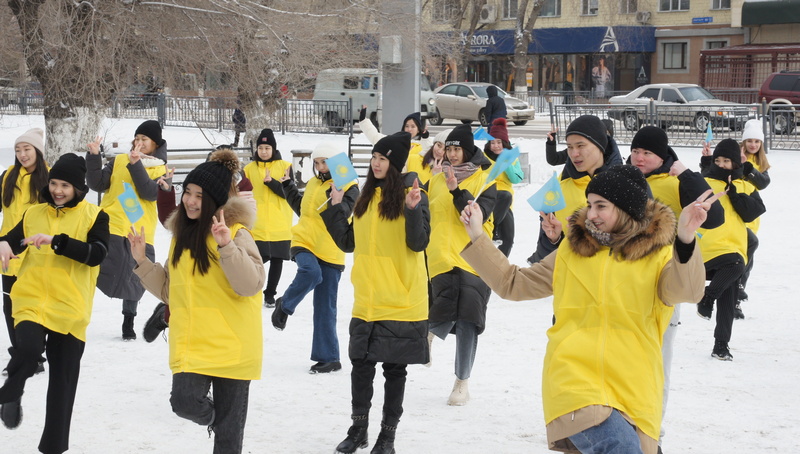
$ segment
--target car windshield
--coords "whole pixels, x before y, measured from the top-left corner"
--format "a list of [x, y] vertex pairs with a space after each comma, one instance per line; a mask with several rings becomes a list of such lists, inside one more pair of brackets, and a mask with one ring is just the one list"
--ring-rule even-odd
[[714, 100], [718, 100], [712, 94], [703, 88], [699, 87], [685, 87], [679, 89], [682, 94], [687, 101], [697, 101]]
[[[490, 86], [488, 85], [484, 86], [471, 86], [477, 96], [484, 98], [488, 98], [488, 95], [486, 89]], [[504, 98], [507, 96], [507, 93], [500, 88], [496, 86], [497, 92], [499, 97]]]

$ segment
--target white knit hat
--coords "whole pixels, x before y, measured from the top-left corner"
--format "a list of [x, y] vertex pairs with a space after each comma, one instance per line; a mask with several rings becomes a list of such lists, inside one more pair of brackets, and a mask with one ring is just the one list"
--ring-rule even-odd
[[318, 144], [312, 152], [311, 156], [312, 160], [319, 158], [323, 158], [327, 159], [332, 157], [343, 152], [343, 151], [338, 150], [335, 146], [328, 142], [323, 142]]
[[450, 128], [440, 132], [434, 138], [434, 143], [439, 142], [443, 144], [444, 144], [448, 136], [452, 131], [454, 129]]
[[37, 149], [42, 152], [44, 152], [44, 131], [40, 128], [32, 128], [27, 131], [17, 138], [15, 142], [15, 146], [20, 143], [26, 143], [30, 144]]
[[755, 119], [751, 119], [746, 122], [743, 130], [742, 137], [742, 141], [749, 139], [755, 139], [759, 140], [763, 142], [765, 137], [763, 132], [761, 120]]

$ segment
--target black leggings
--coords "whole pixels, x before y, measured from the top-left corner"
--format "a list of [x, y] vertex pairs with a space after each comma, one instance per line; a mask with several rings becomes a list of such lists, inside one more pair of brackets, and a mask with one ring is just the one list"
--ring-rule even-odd
[[738, 282], [745, 268], [742, 258], [739, 254], [726, 254], [705, 262], [706, 278], [711, 281], [705, 290], [705, 296], [717, 301], [716, 325], [714, 335], [715, 340], [727, 343], [731, 339], [734, 316], [734, 308], [738, 295]]
[[[382, 363], [383, 373], [385, 379], [384, 390], [383, 421], [386, 425], [396, 426], [402, 416], [405, 384], [407, 375], [406, 364]], [[373, 396], [373, 383], [376, 370], [376, 362], [367, 360], [351, 360], [352, 365], [351, 378], [352, 410], [354, 416], [368, 415], [371, 407], [371, 400]], [[360, 420], [366, 425], [368, 418]]]

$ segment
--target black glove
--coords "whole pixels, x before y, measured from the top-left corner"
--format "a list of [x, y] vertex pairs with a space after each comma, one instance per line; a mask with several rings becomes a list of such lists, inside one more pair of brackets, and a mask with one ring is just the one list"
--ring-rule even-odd
[[429, 137], [429, 132], [426, 130], [420, 134], [420, 136], [421, 138], [426, 139]]
[[731, 181], [726, 187], [726, 191], [729, 197], [732, 195], [737, 195], [737, 192], [736, 187], [733, 181]]
[[744, 163], [742, 167], [743, 171], [743, 175], [748, 176], [752, 174], [754, 167], [752, 163], [748, 161]]

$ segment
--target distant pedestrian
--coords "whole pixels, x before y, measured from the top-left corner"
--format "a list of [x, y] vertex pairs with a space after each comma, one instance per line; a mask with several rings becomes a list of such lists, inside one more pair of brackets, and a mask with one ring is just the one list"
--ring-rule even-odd
[[240, 107], [241, 102], [237, 100], [237, 106], [234, 110], [232, 117], [232, 121], [234, 125], [234, 129], [235, 135], [232, 145], [234, 148], [239, 145], [240, 135], [246, 132], [246, 117], [244, 113]]
[[492, 126], [494, 121], [498, 118], [507, 118], [507, 108], [504, 99], [499, 95], [498, 88], [494, 85], [489, 85], [486, 89], [488, 97], [485, 105], [484, 112], [488, 127], [488, 133], [492, 136]]

